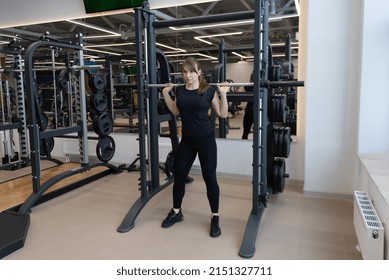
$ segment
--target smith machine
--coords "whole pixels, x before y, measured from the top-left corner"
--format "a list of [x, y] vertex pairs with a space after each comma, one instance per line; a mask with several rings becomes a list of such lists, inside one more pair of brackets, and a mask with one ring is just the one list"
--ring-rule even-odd
[[[25, 99], [24, 78], [24, 74], [22, 70], [22, 50], [19, 48], [16, 49], [0, 50], [0, 52], [12, 57], [15, 70], [13, 77], [16, 85], [16, 91], [11, 86], [9, 79], [2, 80], [1, 72], [8, 75], [7, 71], [3, 68], [0, 69], [0, 86], [1, 118], [0, 131], [3, 132], [3, 152], [2, 161], [0, 166], [0, 170], [15, 170], [29, 165], [28, 144], [26, 120]], [[15, 136], [14, 132], [15, 128], [18, 132], [19, 139], [15, 141]], [[18, 149], [16, 146], [16, 142], [18, 142]]]
[[[87, 107], [84, 72], [88, 67], [84, 65], [82, 34], [78, 34], [70, 41], [61, 41], [51, 38], [46, 34], [38, 41], [31, 44], [24, 53], [24, 69], [21, 68], [22, 63], [20, 55], [16, 56], [20, 67], [16, 72], [19, 76], [24, 73], [27, 92], [26, 96], [25, 115], [19, 114], [18, 117], [25, 117], [17, 127], [27, 125], [29, 133], [32, 192], [21, 204], [0, 213], [0, 258], [24, 246], [24, 241], [26, 237], [30, 220], [29, 215], [33, 206], [39, 203], [109, 174], [122, 172], [115, 166], [108, 163], [114, 152], [114, 145], [113, 138], [107, 135], [112, 131], [111, 122], [102, 117], [110, 114], [103, 112], [96, 118], [96, 131], [98, 137], [88, 137], [87, 122]], [[73, 100], [70, 104], [73, 108], [68, 124], [63, 126], [47, 129], [47, 120], [41, 110], [34, 71], [39, 69], [36, 64], [40, 57], [47, 57], [48, 52], [52, 54], [52, 58], [55, 59], [54, 51], [60, 53], [65, 52], [67, 56], [65, 60], [66, 74], [61, 72], [61, 86], [72, 91]], [[51, 158], [51, 153], [54, 143], [54, 137], [71, 138], [77, 139], [79, 145], [80, 165], [72, 164], [70, 168], [58, 160]], [[98, 140], [96, 147], [98, 158], [102, 161], [91, 163], [89, 159], [88, 139]], [[60, 165], [51, 168], [57, 170], [47, 174], [41, 171], [41, 159], [46, 157]], [[53, 187], [59, 182], [70, 177], [75, 178], [70, 185], [61, 188]], [[95, 90], [103, 90], [103, 79], [94, 79]], [[49, 69], [53, 71], [58, 70], [55, 61]], [[19, 79], [18, 88], [23, 88], [23, 79]], [[89, 173], [94, 167], [98, 172]], [[54, 89], [56, 84], [56, 79], [54, 79]], [[22, 96], [20, 102], [24, 102]], [[47, 191], [51, 188], [51, 192]]]
[[[242, 258], [251, 258], [255, 252], [255, 244], [258, 230], [262, 215], [269, 199], [269, 191], [272, 187], [268, 185], [267, 147], [269, 141], [268, 128], [269, 123], [268, 114], [269, 94], [272, 88], [304, 86], [304, 82], [295, 80], [289, 81], [277, 80], [273, 81], [269, 79], [269, 52], [268, 29], [269, 0], [257, 0], [255, 4], [255, 11], [231, 13], [201, 17], [170, 20], [155, 21], [155, 15], [150, 11], [149, 4], [145, 1], [142, 8], [135, 10], [136, 26], [137, 58], [139, 105], [139, 142], [140, 164], [140, 184], [141, 196], [130, 209], [118, 228], [118, 232], [126, 232], [132, 229], [136, 218], [142, 209], [152, 197], [172, 182], [172, 178], [168, 178], [167, 182], [161, 185], [159, 179], [158, 124], [163, 120], [167, 120], [174, 125], [174, 121], [171, 115], [157, 116], [158, 96], [158, 87], [163, 87], [162, 83], [157, 83], [157, 55], [155, 29], [167, 27], [241, 20], [254, 18], [255, 31], [254, 51], [255, 55], [254, 64], [254, 90], [251, 96], [254, 103], [253, 167], [252, 192], [252, 209], [248, 219], [239, 253]], [[169, 126], [173, 149], [173, 155], [177, 144], [176, 127]], [[146, 171], [146, 133], [147, 137], [149, 175]], [[166, 79], [160, 81], [164, 83], [170, 81], [169, 70], [165, 67]], [[144, 123], [145, 117], [147, 120], [147, 132]], [[214, 81], [216, 86], [221, 81]], [[231, 84], [231, 86], [244, 85], [240, 84]], [[144, 50], [141, 44], [144, 40]]]

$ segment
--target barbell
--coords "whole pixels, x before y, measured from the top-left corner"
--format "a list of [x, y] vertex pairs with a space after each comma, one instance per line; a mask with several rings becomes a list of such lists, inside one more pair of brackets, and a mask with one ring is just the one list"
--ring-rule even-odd
[[[265, 81], [267, 82], [262, 82], [260, 83], [261, 87], [271, 88], [284, 87], [299, 87], [304, 86], [304, 81]], [[250, 86], [254, 86], [254, 83], [209, 83], [209, 85], [214, 86], [226, 86], [231, 87]], [[158, 88], [170, 86], [176, 87], [183, 86], [186, 84], [145, 84], [146, 87], [153, 88]]]

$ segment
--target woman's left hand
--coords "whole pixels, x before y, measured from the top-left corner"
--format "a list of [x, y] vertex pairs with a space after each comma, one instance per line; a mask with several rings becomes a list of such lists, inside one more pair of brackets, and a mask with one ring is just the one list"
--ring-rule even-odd
[[228, 91], [229, 91], [230, 87], [228, 84], [228, 82], [223, 82], [222, 84], [224, 85], [220, 85], [218, 86], [218, 90], [220, 94], [220, 95], [224, 95], [225, 96]]

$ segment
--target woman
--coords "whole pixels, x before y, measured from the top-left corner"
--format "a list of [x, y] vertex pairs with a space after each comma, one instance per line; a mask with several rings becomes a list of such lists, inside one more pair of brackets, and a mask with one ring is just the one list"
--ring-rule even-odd
[[182, 72], [185, 81], [185, 85], [177, 88], [176, 93], [176, 97], [173, 101], [169, 94], [173, 87], [173, 84], [168, 84], [163, 90], [163, 96], [166, 104], [170, 111], [175, 115], [180, 115], [182, 124], [182, 136], [174, 161], [173, 207], [170, 211], [165, 219], [162, 223], [162, 228], [167, 228], [184, 219], [181, 209], [181, 206], [185, 192], [185, 186], [186, 180], [197, 154], [198, 155], [201, 167], [202, 175], [206, 184], [207, 194], [211, 210], [211, 223], [210, 236], [215, 237], [220, 236], [221, 232], [219, 225], [219, 199], [220, 191], [216, 176], [217, 158], [217, 151], [214, 128], [208, 116], [208, 112], [211, 106], [218, 116], [226, 119], [228, 112], [228, 106], [226, 94], [229, 87], [218, 87], [219, 97], [216, 88], [211, 87], [204, 77], [199, 62], [190, 56], [184, 61]]
[[[243, 121], [243, 132], [242, 139], [248, 139], [249, 134], [253, 125], [254, 119], [254, 103], [252, 102], [247, 102], [245, 109], [245, 111]], [[252, 86], [245, 86], [244, 88], [246, 92], [252, 92], [254, 89], [254, 87]], [[250, 82], [253, 83], [254, 81], [254, 72], [252, 72], [250, 76]]]

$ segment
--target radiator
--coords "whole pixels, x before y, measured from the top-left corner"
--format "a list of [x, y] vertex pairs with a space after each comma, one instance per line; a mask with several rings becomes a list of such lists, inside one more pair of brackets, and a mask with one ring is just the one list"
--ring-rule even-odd
[[358, 240], [359, 246], [363, 259], [370, 260], [382, 260], [384, 257], [384, 227], [377, 214], [373, 204], [366, 192], [358, 191], [354, 191], [354, 210], [353, 217], [354, 225]]
[[159, 144], [159, 161], [160, 163], [164, 163], [166, 160], [167, 156], [172, 149], [172, 148], [170, 144]]

